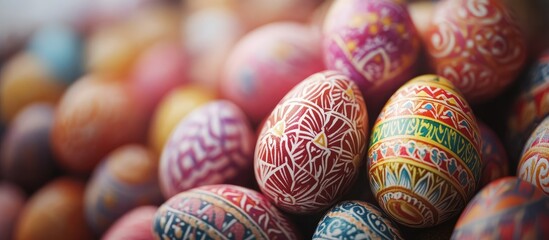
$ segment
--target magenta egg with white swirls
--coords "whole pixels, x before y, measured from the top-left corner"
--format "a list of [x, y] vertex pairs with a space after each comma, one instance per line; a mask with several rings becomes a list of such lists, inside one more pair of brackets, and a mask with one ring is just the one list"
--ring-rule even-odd
[[420, 48], [419, 36], [412, 22], [405, 3], [401, 1], [389, 0], [342, 0], [334, 2], [331, 7], [325, 20], [323, 42], [325, 63], [328, 69], [341, 71], [355, 81], [363, 93], [369, 108], [379, 109], [396, 89], [406, 81], [414, 76]]
[[178, 193], [196, 187], [211, 184], [222, 184], [226, 183], [244, 185], [253, 178], [253, 150], [254, 136], [250, 124], [242, 111], [230, 101], [218, 100], [206, 104], [200, 107], [181, 120], [171, 135], [163, 150], [160, 161], [159, 173], [161, 189], [166, 198], [172, 197]]

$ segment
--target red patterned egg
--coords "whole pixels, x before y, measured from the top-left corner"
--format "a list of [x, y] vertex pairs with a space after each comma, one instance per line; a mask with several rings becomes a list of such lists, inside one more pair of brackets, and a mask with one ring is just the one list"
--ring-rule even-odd
[[169, 198], [179, 193], [202, 185], [227, 183], [243, 185], [249, 182], [252, 178], [253, 150], [253, 144], [254, 138], [252, 129], [243, 112], [234, 104], [225, 100], [221, 100], [208, 103], [196, 109], [180, 121], [165, 146], [161, 156], [159, 173], [161, 188], [165, 197]]
[[502, 177], [509, 176], [509, 161], [504, 147], [499, 138], [493, 130], [488, 126], [482, 122], [478, 120], [478, 124], [482, 141], [482, 173], [479, 186], [478, 187], [479, 189], [483, 187], [492, 181]]
[[292, 222], [270, 203], [266, 197], [256, 191], [233, 185], [208, 185], [177, 194], [162, 205], [157, 211], [152, 225], [156, 239], [273, 239], [288, 240], [299, 239], [299, 235]]
[[260, 123], [273, 109], [286, 93], [302, 80], [312, 74], [324, 69], [321, 52], [320, 37], [312, 28], [304, 24], [289, 22], [281, 22], [267, 25], [257, 29], [242, 38], [237, 44], [228, 58], [221, 90], [223, 96], [237, 104], [250, 118], [254, 124]]
[[546, 117], [539, 125], [532, 134], [524, 147], [517, 169], [517, 176], [524, 180], [529, 182], [541, 189], [545, 194], [549, 194], [549, 121], [549, 117]]
[[388, 215], [401, 224], [411, 227], [430, 227], [441, 223], [458, 214], [477, 190], [482, 170], [481, 153], [481, 140], [476, 120], [472, 110], [462, 96], [448, 80], [435, 75], [422, 75], [411, 80], [394, 93], [381, 112], [372, 130], [368, 155], [368, 167], [371, 188], [379, 204]]
[[506, 139], [511, 159], [515, 159], [519, 158], [523, 147], [531, 133], [536, 127], [549, 113], [549, 50], [545, 51], [531, 69], [527, 77], [521, 81], [521, 88], [519, 96], [515, 99], [507, 124], [507, 132]]
[[327, 68], [341, 71], [355, 81], [361, 90], [370, 109], [377, 113], [392, 93], [402, 84], [414, 76], [420, 48], [420, 40], [408, 12], [404, 1], [390, 0], [342, 0], [334, 2], [326, 17], [324, 25], [324, 58]]
[[491, 99], [503, 91], [516, 78], [525, 62], [526, 58], [525, 41], [519, 28], [508, 9], [499, 0], [451, 0], [442, 2], [436, 6], [431, 27], [424, 37], [425, 43], [432, 67], [437, 74], [450, 80], [463, 94], [470, 103], [477, 103]]
[[368, 122], [366, 105], [357, 85], [346, 76], [334, 71], [325, 71], [310, 76], [292, 89], [279, 103], [264, 123], [256, 145], [254, 163], [255, 177], [262, 192], [278, 207], [288, 212], [303, 214], [318, 212], [332, 205], [346, 192], [350, 189], [357, 176], [365, 152]]
[[150, 204], [161, 204], [163, 200], [158, 181], [158, 173], [157, 162], [153, 153], [143, 146], [131, 144], [119, 147], [108, 155], [95, 170], [93, 175], [86, 187], [84, 199], [85, 215], [88, 226], [99, 236], [103, 234], [115, 221], [129, 211], [139, 206]]
[[142, 206], [136, 208], [125, 214], [113, 224], [106, 233], [102, 236], [101, 240], [154, 240], [154, 236], [151, 228], [157, 208], [156, 206]]
[[461, 215], [456, 225], [452, 235], [452, 239], [546, 239], [549, 234], [549, 198], [540, 190], [531, 184], [515, 177], [507, 177], [495, 181], [484, 187], [469, 203]]

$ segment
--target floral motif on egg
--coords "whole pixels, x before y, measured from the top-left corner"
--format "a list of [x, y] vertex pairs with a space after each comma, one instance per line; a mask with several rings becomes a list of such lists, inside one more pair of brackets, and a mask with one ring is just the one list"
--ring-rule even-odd
[[512, 82], [519, 73], [526, 60], [526, 52], [525, 41], [519, 28], [508, 10], [503, 4], [495, 0], [457, 0], [440, 2], [434, 14], [432, 25], [427, 34], [425, 41], [432, 66], [436, 73], [452, 81], [470, 103], [483, 101], [493, 97], [502, 91]]
[[469, 203], [457, 222], [452, 235], [452, 239], [505, 239], [517, 237], [531, 239], [545, 239], [549, 234], [549, 198], [541, 191], [531, 184], [515, 177], [507, 177], [495, 181], [483, 188]]
[[520, 160], [518, 165], [517, 174], [520, 178], [525, 180], [540, 188], [542, 190], [547, 194], [549, 194], [549, 125], [549, 117], [546, 117], [532, 134], [525, 146]]
[[454, 90], [451, 83], [444, 79], [434, 75], [423, 75], [412, 80], [401, 88], [393, 95], [380, 114], [373, 128], [368, 155], [368, 166], [372, 191], [383, 209], [398, 222], [411, 227], [426, 227], [438, 224], [459, 213], [476, 190], [481, 173], [480, 138], [477, 124], [471, 109], [458, 92]]
[[160, 163], [160, 179], [162, 190], [166, 197], [170, 197], [180, 192], [202, 185], [228, 183], [243, 184], [251, 178], [253, 161], [253, 137], [251, 128], [243, 112], [231, 102], [220, 100], [207, 104], [192, 112], [179, 123], [166, 145], [163, 152]]
[[324, 44], [326, 68], [340, 71], [350, 76], [358, 85], [367, 100], [377, 100], [371, 96], [393, 91], [400, 85], [412, 77], [416, 60], [419, 54], [420, 44], [419, 37], [408, 13], [405, 2], [390, 0], [366, 1], [358, 0], [344, 0], [335, 2], [326, 19], [324, 30]]
[[333, 71], [325, 71], [311, 76], [299, 84], [285, 96], [273, 111], [265, 123], [258, 139], [255, 151], [255, 175], [261, 191], [278, 207], [286, 211], [297, 213], [310, 213], [319, 211], [331, 205], [345, 192], [350, 188], [356, 178], [365, 150], [367, 131], [367, 119], [365, 103], [357, 86], [345, 76]]
[[193, 189], [179, 194], [170, 199], [160, 207], [155, 216], [153, 223], [154, 234], [160, 239], [290, 239], [299, 239], [295, 229], [291, 222], [262, 195], [258, 192], [234, 185], [210, 185]]
[[328, 211], [320, 221], [312, 238], [315, 239], [397, 239], [402, 239], [398, 229], [395, 226], [378, 208], [371, 204], [360, 201], [346, 201], [338, 204]]

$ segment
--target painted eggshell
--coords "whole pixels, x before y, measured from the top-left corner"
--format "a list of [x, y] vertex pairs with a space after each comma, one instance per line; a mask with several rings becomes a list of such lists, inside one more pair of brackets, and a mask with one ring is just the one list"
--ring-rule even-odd
[[41, 103], [36, 103], [28, 106], [19, 112], [15, 118], [11, 123], [6, 136], [2, 144], [2, 153], [0, 161], [0, 172], [5, 180], [15, 183], [28, 192], [33, 192], [55, 177], [59, 170], [50, 143], [50, 138], [54, 115], [54, 109], [52, 105]]
[[524, 147], [517, 169], [517, 176], [526, 181], [527, 181], [541, 189], [545, 194], [549, 194], [549, 121], [549, 117], [546, 117], [535, 130]]
[[432, 69], [439, 75], [448, 79], [459, 89], [470, 103], [477, 103], [491, 99], [503, 91], [516, 78], [525, 62], [526, 56], [525, 41], [517, 24], [514, 20], [509, 9], [498, 0], [475, 1], [467, 0], [456, 0], [454, 1], [444, 1], [437, 5], [433, 17], [432, 24], [424, 38], [425, 43]]
[[255, 148], [254, 166], [256, 179], [261, 190], [276, 206], [285, 211], [298, 214], [307, 214], [321, 211], [334, 203], [351, 188], [357, 176], [365, 152], [368, 122], [366, 106], [357, 85], [346, 76], [334, 71], [325, 71], [310, 76], [292, 89], [279, 103], [268, 118], [263, 126]]
[[102, 236], [101, 240], [154, 240], [154, 236], [151, 228], [157, 208], [156, 206], [143, 206], [136, 208], [125, 214], [112, 225], [106, 233]]
[[483, 167], [482, 168], [482, 174], [478, 188], [480, 189], [492, 181], [502, 177], [508, 176], [510, 175], [509, 170], [509, 161], [504, 147], [499, 138], [493, 130], [488, 126], [482, 122], [478, 121], [478, 124], [482, 141], [482, 150], [481, 154]]
[[297, 231], [289, 219], [271, 204], [266, 197], [256, 191], [233, 185], [208, 185], [177, 194], [161, 206], [156, 213], [153, 225], [153, 231], [157, 239], [219, 239], [223, 238], [230, 239], [286, 239], [290, 240], [299, 238]]
[[98, 236], [102, 235], [116, 220], [127, 212], [136, 207], [149, 204], [161, 204], [163, 200], [158, 181], [158, 172], [157, 163], [152, 152], [140, 145], [124, 145], [111, 152], [101, 163], [96, 169], [86, 188], [84, 200], [85, 208], [85, 214], [87, 222], [90, 227]]
[[33, 34], [27, 46], [28, 51], [42, 60], [51, 74], [58, 80], [67, 85], [75, 81], [83, 73], [83, 58], [84, 46], [83, 39], [75, 29], [67, 25], [49, 25], [42, 28]]
[[90, 173], [94, 168], [109, 152], [122, 145], [127, 143], [144, 141], [145, 136], [147, 119], [126, 85], [119, 81], [108, 80], [101, 77], [88, 75], [79, 80], [75, 84], [71, 85], [59, 103], [55, 117], [52, 132], [52, 144], [59, 161], [64, 168], [75, 173]]
[[185, 85], [174, 89], [165, 96], [155, 110], [149, 130], [149, 143], [155, 152], [160, 155], [173, 130], [182, 119], [196, 108], [206, 103], [215, 99], [215, 93], [197, 85]]
[[64, 239], [68, 240], [77, 239], [84, 240], [89, 239], [93, 239], [91, 230], [87, 226], [84, 216], [84, 190], [85, 186], [82, 182], [68, 178], [59, 178], [49, 183], [33, 195], [27, 203], [21, 214], [15, 230], [15, 240], [21, 240], [34, 239], [38, 240], [45, 239]]
[[0, 186], [0, 239], [13, 239], [14, 231], [15, 227], [23, 208], [24, 208], [26, 198], [22, 190], [17, 187], [17, 186], [7, 182], [1, 181]]
[[365, 1], [361, 0], [343, 0], [334, 2], [325, 20], [324, 27], [324, 58], [327, 68], [341, 71], [357, 83], [363, 94], [370, 109], [377, 113], [393, 92], [406, 81], [412, 78], [415, 74], [416, 64], [420, 49], [420, 40], [408, 12], [404, 1], [388, 0]]
[[521, 80], [521, 88], [520, 93], [515, 101], [511, 110], [507, 124], [507, 134], [506, 139], [511, 159], [518, 159], [522, 150], [524, 145], [532, 132], [536, 127], [549, 113], [549, 50], [542, 54], [530, 71], [526, 79]]
[[398, 229], [384, 213], [372, 204], [360, 201], [346, 201], [338, 204], [328, 211], [320, 221], [312, 238], [315, 239], [398, 239], [403, 239]]
[[476, 191], [482, 171], [480, 133], [472, 110], [462, 96], [448, 80], [435, 75], [423, 75], [413, 79], [396, 91], [381, 112], [373, 128], [368, 156], [368, 167], [371, 188], [378, 202], [385, 212], [397, 222], [410, 227], [430, 227], [443, 222], [460, 212]]
[[1, 120], [8, 123], [12, 120], [19, 111], [28, 105], [37, 102], [42, 102], [56, 104], [61, 97], [66, 87], [58, 81], [50, 74], [42, 61], [37, 57], [25, 52], [23, 52], [8, 60], [1, 70], [0, 81], [0, 111]]
[[242, 111], [235, 105], [225, 100], [217, 100], [204, 105], [196, 109], [180, 121], [163, 150], [160, 162], [159, 176], [162, 192], [167, 199], [178, 193], [196, 187], [211, 184], [219, 184], [228, 183], [242, 185], [252, 180], [253, 156], [253, 132], [250, 125]]
[[289, 22], [279, 22], [260, 27], [242, 38], [235, 46], [228, 58], [221, 90], [223, 96], [238, 105], [250, 118], [253, 124], [258, 124], [268, 115], [287, 92], [308, 76], [324, 69], [321, 52], [320, 37], [312, 28], [304, 24]]
[[469, 203], [461, 215], [456, 225], [451, 239], [545, 239], [549, 234], [549, 198], [540, 190], [531, 184], [516, 177], [507, 177], [495, 181], [484, 187]]

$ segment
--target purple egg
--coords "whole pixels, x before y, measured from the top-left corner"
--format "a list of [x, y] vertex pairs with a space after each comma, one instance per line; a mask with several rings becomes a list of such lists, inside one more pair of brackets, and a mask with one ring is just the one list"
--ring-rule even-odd
[[180, 192], [199, 186], [211, 184], [235, 184], [242, 185], [248, 182], [253, 175], [253, 146], [254, 142], [252, 129], [242, 110], [229, 101], [220, 100], [208, 103], [198, 108], [182, 119], [170, 137], [161, 156], [159, 173], [161, 189], [165, 197], [169, 198]]
[[324, 27], [324, 57], [327, 68], [333, 70], [338, 70], [347, 75], [357, 83], [366, 99], [369, 110], [375, 112], [379, 110], [392, 93], [406, 81], [414, 76], [420, 48], [419, 36], [413, 24], [404, 1], [388, 0], [340, 0], [333, 3], [326, 17]]
[[2, 144], [2, 157], [0, 161], [0, 168], [2, 176], [8, 181], [15, 183], [20, 186], [26, 191], [31, 192], [37, 189], [47, 182], [55, 177], [58, 172], [58, 167], [55, 160], [50, 143], [50, 135], [52, 127], [54, 114], [54, 107], [48, 104], [33, 104], [25, 108], [18, 113], [7, 130], [5, 138]]

